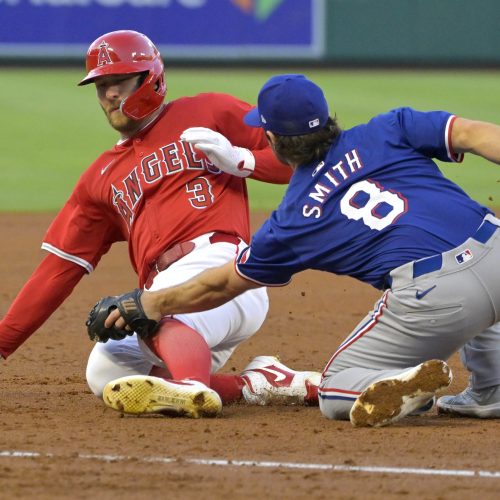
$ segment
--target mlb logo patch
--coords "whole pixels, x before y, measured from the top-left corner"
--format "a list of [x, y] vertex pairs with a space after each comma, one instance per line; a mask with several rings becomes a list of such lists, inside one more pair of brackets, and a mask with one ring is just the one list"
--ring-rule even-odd
[[323, 161], [322, 160], [314, 170], [312, 173], [312, 177], [313, 177], [325, 166], [325, 162]]
[[319, 118], [316, 118], [316, 119], [309, 121], [309, 128], [313, 128], [319, 126], [320, 122]]
[[462, 264], [472, 259], [474, 257], [473, 256], [472, 252], [468, 249], [466, 249], [466, 250], [455, 256], [455, 258], [458, 264]]

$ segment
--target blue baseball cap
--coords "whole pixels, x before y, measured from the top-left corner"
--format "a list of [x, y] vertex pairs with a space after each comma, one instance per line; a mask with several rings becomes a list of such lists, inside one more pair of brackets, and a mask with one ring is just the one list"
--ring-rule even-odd
[[328, 104], [321, 88], [303, 75], [297, 74], [286, 74], [273, 76], [264, 84], [259, 93], [257, 107], [248, 112], [244, 117], [244, 122], [248, 125], [254, 127], [261, 127], [268, 131], [284, 136], [303, 135], [318, 131], [325, 126], [329, 116]]

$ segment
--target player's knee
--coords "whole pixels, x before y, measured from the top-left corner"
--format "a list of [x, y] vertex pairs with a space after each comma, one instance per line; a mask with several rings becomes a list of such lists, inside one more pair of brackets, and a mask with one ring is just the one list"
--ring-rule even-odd
[[86, 373], [86, 377], [87, 383], [92, 393], [98, 397], [102, 397], [103, 391], [105, 384], [100, 377], [98, 377], [96, 373], [92, 370], [87, 367]]
[[325, 402], [320, 396], [319, 403], [320, 411], [326, 418], [334, 420], [349, 420], [349, 415], [352, 403], [348, 404], [336, 402], [328, 401]]
[[350, 410], [354, 402], [350, 400], [338, 399], [328, 390], [328, 377], [323, 379], [318, 392], [319, 398], [319, 407], [321, 412], [326, 418], [334, 420], [349, 420]]
[[91, 391], [98, 397], [102, 397], [104, 387], [110, 382], [122, 377], [139, 374], [144, 375], [149, 374], [153, 365], [152, 361], [146, 357], [138, 345], [136, 335], [120, 341], [113, 341], [111, 340], [106, 343], [97, 343], [90, 354], [87, 365], [86, 374], [87, 383]]
[[103, 344], [96, 344], [88, 359], [86, 370], [86, 379], [89, 387], [93, 394], [100, 398], [102, 396], [104, 388], [108, 382], [121, 376], [127, 375], [127, 373], [122, 374], [119, 370], [119, 363], [113, 362], [113, 357], [106, 355], [106, 346]]
[[102, 396], [105, 385], [109, 382], [108, 377], [106, 377], [102, 369], [102, 365], [100, 365], [93, 360], [91, 355], [89, 359], [86, 370], [86, 377], [87, 383], [89, 387], [93, 394], [100, 398]]

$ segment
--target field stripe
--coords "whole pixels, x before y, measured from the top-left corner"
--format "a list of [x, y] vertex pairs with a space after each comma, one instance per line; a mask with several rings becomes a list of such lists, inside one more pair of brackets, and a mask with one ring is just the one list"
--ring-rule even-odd
[[[137, 457], [121, 455], [93, 454], [78, 454], [74, 458], [85, 460], [89, 459], [104, 462], [111, 462], [136, 461], [140, 462], [169, 464], [174, 463], [186, 463], [196, 465], [203, 465], [228, 467], [286, 468], [291, 469], [320, 470], [340, 472], [359, 472], [377, 474], [402, 474], [447, 476], [462, 477], [476, 477], [500, 479], [500, 471], [470, 470], [397, 467], [375, 466], [361, 466], [338, 464], [297, 463], [293, 462], [236, 460], [191, 458], [182, 459], [167, 457]], [[69, 458], [66, 456], [47, 453], [16, 451], [0, 451], [0, 458]]]

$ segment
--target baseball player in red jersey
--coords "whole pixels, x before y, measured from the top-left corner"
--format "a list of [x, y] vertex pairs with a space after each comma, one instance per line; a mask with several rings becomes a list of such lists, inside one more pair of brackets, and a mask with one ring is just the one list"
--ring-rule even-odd
[[[22, 289], [0, 324], [0, 355], [5, 359], [40, 327], [67, 297], [85, 274], [91, 273], [114, 242], [128, 241], [131, 264], [139, 277], [139, 286], [153, 290], [180, 283], [208, 268], [229, 262], [246, 246], [250, 236], [248, 200], [245, 177], [273, 183], [287, 183], [291, 174], [290, 169], [276, 160], [261, 130], [242, 125], [242, 119], [252, 106], [229, 95], [210, 93], [164, 102], [166, 91], [163, 62], [157, 49], [147, 37], [134, 31], [117, 31], [103, 35], [92, 43], [87, 53], [87, 75], [79, 85], [95, 84], [98, 100], [111, 126], [121, 134], [115, 147], [100, 155], [82, 175], [68, 200], [47, 231], [41, 247], [49, 252]], [[293, 371], [271, 356], [259, 356], [248, 366], [243, 375], [215, 375], [238, 345], [258, 330], [267, 314], [268, 300], [265, 287], [251, 291], [222, 306], [203, 313], [179, 315], [164, 318], [157, 334], [146, 343], [135, 335], [96, 344], [87, 363], [87, 382], [94, 393], [101, 398], [105, 385], [116, 378], [141, 376], [153, 374], [161, 405], [151, 402], [145, 407], [131, 409], [131, 413], [171, 413], [195, 417], [219, 415], [223, 403], [245, 398], [249, 403], [266, 404], [277, 398], [303, 403], [316, 396], [319, 373]], [[205, 138], [212, 148], [203, 155], [180, 136], [188, 128], [193, 135], [213, 128]], [[120, 402], [107, 400], [108, 405], [120, 410]]]

